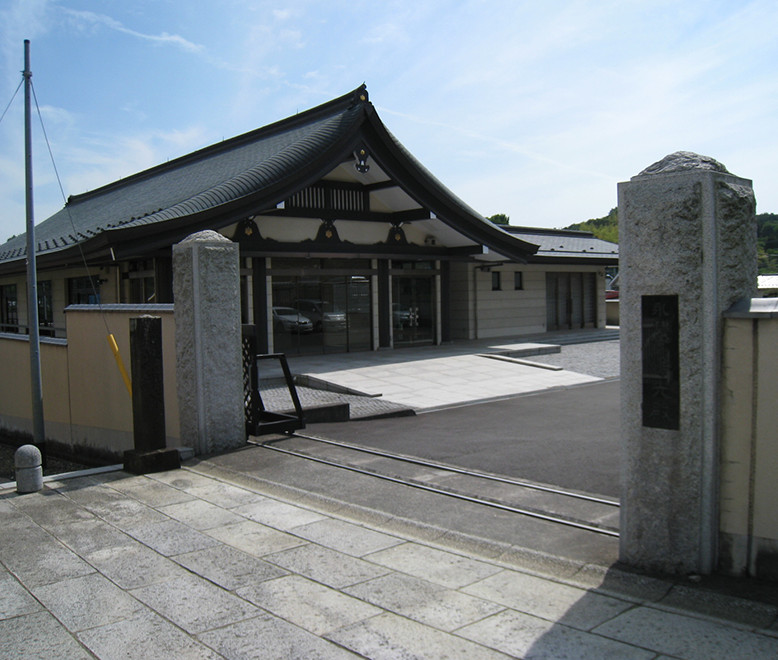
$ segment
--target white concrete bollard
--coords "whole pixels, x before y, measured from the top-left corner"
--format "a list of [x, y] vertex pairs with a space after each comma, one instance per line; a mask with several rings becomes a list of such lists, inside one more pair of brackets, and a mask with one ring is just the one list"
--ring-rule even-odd
[[15, 472], [17, 487], [17, 492], [21, 494], [36, 492], [41, 490], [43, 486], [42, 463], [41, 451], [35, 446], [30, 444], [19, 447], [15, 453]]

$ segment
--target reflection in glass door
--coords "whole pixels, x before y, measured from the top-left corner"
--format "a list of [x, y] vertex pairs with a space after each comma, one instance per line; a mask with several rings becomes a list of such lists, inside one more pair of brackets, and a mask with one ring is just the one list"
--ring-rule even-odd
[[272, 283], [273, 299], [273, 326], [274, 350], [292, 355], [370, 350], [372, 345], [370, 280], [368, 276], [329, 276], [316, 273], [311, 275], [297, 276], [274, 275]]
[[436, 327], [435, 323], [434, 276], [417, 276], [395, 275], [392, 279], [392, 314], [394, 346], [404, 346], [434, 343]]

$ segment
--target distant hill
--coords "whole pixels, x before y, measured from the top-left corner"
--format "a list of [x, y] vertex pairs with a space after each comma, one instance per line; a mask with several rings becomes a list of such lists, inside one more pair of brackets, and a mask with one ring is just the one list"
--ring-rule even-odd
[[570, 225], [564, 229], [586, 231], [591, 232], [597, 238], [615, 243], [618, 243], [618, 208], [613, 208], [607, 215], [600, 218], [590, 219], [586, 221]]
[[[758, 244], [758, 265], [760, 274], [771, 273], [778, 273], [778, 214], [772, 213], [762, 213], [756, 215]], [[612, 242], [618, 243], [618, 209], [614, 208], [605, 216], [570, 225], [565, 229], [589, 231], [598, 238]]]

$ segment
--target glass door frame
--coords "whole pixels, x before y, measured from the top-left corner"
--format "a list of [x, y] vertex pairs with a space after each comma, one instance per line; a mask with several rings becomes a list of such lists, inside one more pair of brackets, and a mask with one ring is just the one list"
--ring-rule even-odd
[[[439, 262], [402, 262], [406, 267], [401, 268], [393, 267], [389, 270], [392, 323], [392, 347], [406, 347], [418, 345], [437, 345], [440, 341], [441, 307], [440, 273]], [[398, 285], [403, 281], [410, 282], [413, 301], [410, 305], [398, 295]], [[412, 304], [419, 302], [417, 284], [422, 280], [428, 287], [428, 299], [420, 304]], [[425, 336], [419, 337], [417, 328], [427, 319], [430, 328]], [[405, 334], [405, 327], [411, 328], [410, 337], [400, 339], [397, 334]], [[423, 263], [426, 267], [417, 267], [419, 263]], [[420, 309], [423, 305], [427, 309]], [[393, 262], [392, 267], [398, 263]]]

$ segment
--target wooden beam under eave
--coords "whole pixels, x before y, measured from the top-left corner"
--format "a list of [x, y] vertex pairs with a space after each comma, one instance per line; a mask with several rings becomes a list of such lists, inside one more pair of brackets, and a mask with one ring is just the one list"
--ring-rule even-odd
[[340, 220], [347, 221], [353, 221], [374, 222], [390, 224], [397, 224], [430, 219], [430, 211], [422, 208], [395, 212], [391, 213], [368, 211], [355, 211], [314, 208], [284, 208], [270, 211], [262, 214], [263, 216], [282, 217], [314, 218], [324, 220], [336, 221]]

